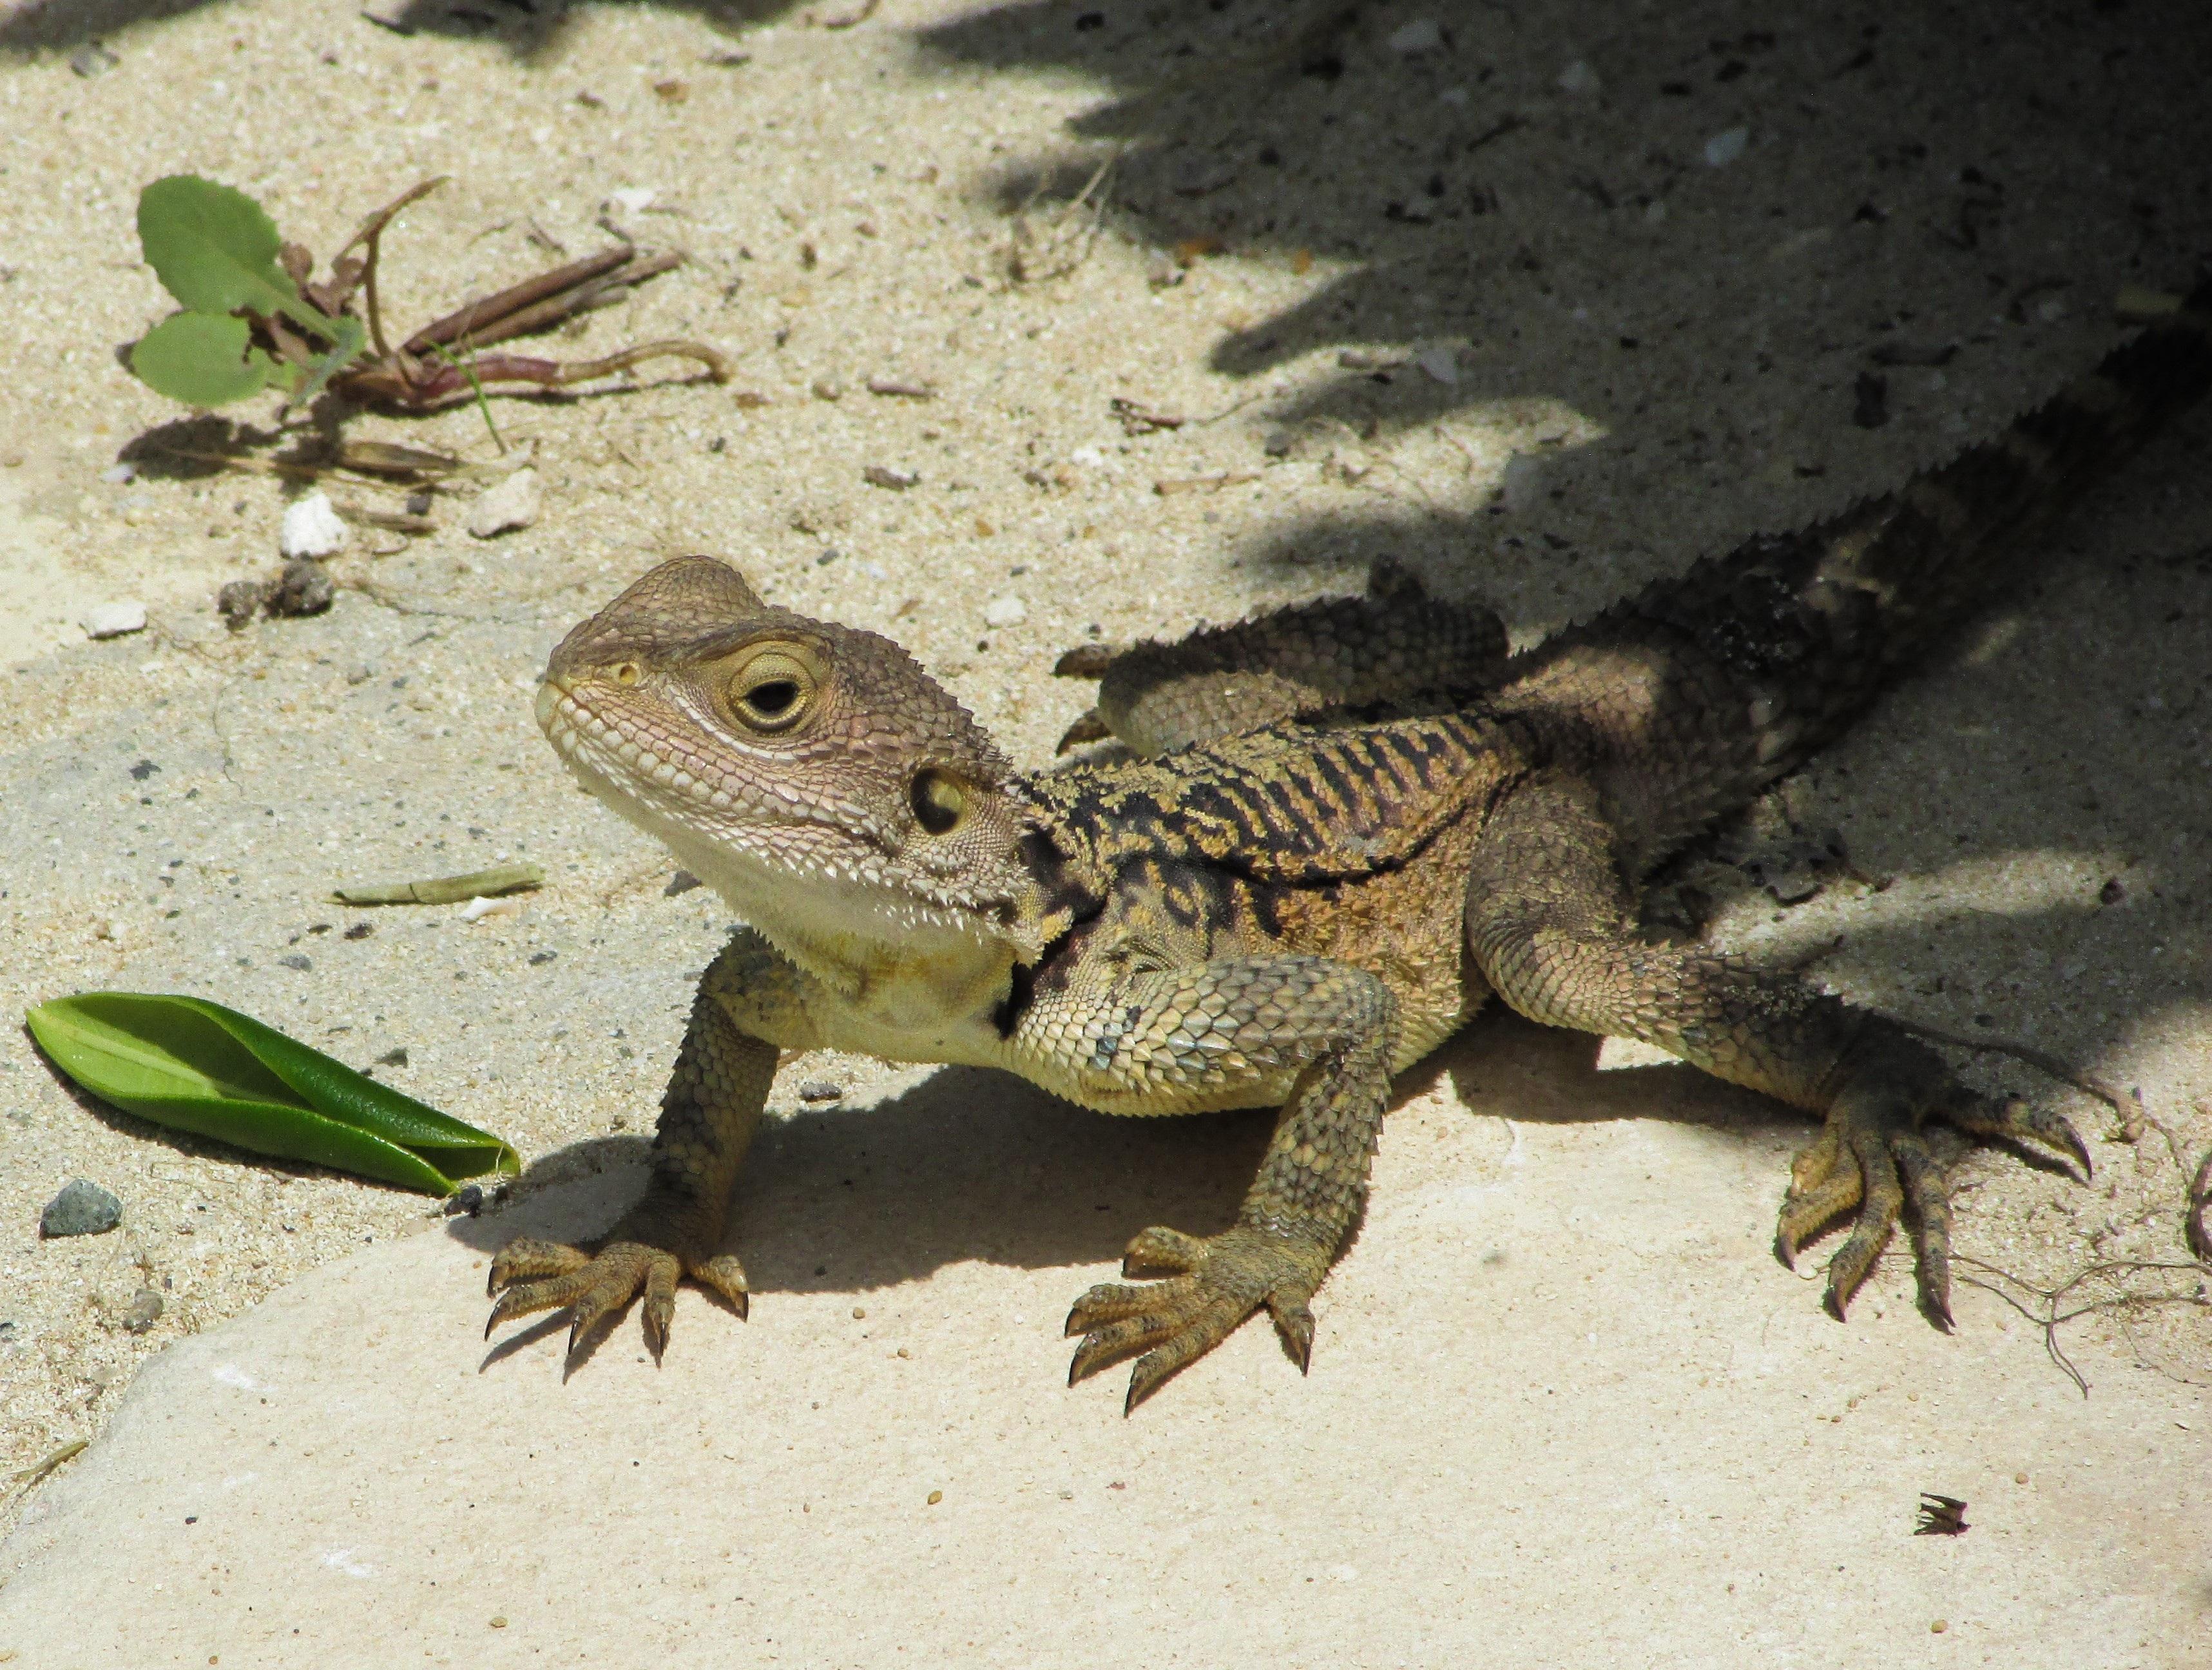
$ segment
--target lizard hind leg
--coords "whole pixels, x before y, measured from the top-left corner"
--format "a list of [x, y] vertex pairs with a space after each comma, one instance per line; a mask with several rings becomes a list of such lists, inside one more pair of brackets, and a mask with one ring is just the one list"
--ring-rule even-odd
[[1971, 1092], [1935, 1053], [1886, 1017], [1856, 1008], [1786, 975], [1755, 969], [1698, 947], [1652, 944], [1634, 930], [1614, 839], [1589, 783], [1561, 773], [1531, 778], [1492, 815], [1473, 855], [1466, 920], [1469, 947], [1484, 976], [1508, 1005], [1540, 1023], [1652, 1042], [1712, 1075], [1771, 1095], [1823, 1118], [1821, 1133], [1796, 1158], [1777, 1229], [1776, 1250], [1785, 1263], [1825, 1227], [1848, 1218], [1851, 1228], [1829, 1263], [1828, 1305], [1840, 1318], [1902, 1220], [1917, 1231], [1920, 1299], [1931, 1321], [1948, 1325], [1951, 1219], [1947, 1177], [1923, 1130], [1929, 1120], [2088, 1164], [2078, 1136], [2061, 1116]]

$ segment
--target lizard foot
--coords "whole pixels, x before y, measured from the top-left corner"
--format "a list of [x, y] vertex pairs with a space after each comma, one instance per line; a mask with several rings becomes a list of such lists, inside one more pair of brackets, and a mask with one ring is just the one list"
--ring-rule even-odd
[[1123, 1273], [1148, 1269], [1174, 1272], [1166, 1280], [1140, 1285], [1101, 1283], [1079, 1297], [1069, 1314], [1065, 1332], [1086, 1336], [1070, 1364], [1070, 1385], [1134, 1352], [1144, 1352], [1133, 1366], [1125, 1403], [1125, 1414], [1150, 1396], [1164, 1381], [1219, 1343], [1264, 1304], [1303, 1371], [1310, 1361], [1315, 1323], [1308, 1303], [1329, 1266], [1329, 1249], [1316, 1242], [1277, 1230], [1241, 1224], [1214, 1236], [1200, 1239], [1163, 1226], [1146, 1230], [1128, 1243]]
[[642, 1293], [645, 1340], [657, 1360], [667, 1344], [678, 1279], [687, 1275], [720, 1294], [742, 1318], [747, 1314], [749, 1289], [737, 1258], [725, 1254], [696, 1259], [633, 1241], [613, 1239], [594, 1255], [569, 1246], [526, 1237], [510, 1242], [491, 1262], [487, 1291], [498, 1297], [484, 1329], [487, 1339], [501, 1321], [544, 1310], [568, 1308], [574, 1313], [568, 1348], [570, 1357], [601, 1321]]
[[[1921, 1304], [1933, 1321], [1949, 1327], [1950, 1215], [1948, 1178], [1920, 1131], [1921, 1098], [1889, 1085], [1867, 1084], [1847, 1089], [1832, 1105], [1820, 1135], [1796, 1157], [1778, 1226], [1777, 1253], [1790, 1266], [1799, 1248], [1844, 1213], [1857, 1208], [1850, 1234], [1830, 1261], [1827, 1304], [1839, 1319], [1866, 1278], [1903, 1212], [1908, 1213], [1918, 1232], [1917, 1280]], [[2090, 1172], [2090, 1158], [2077, 1133], [2063, 1116], [2033, 1108], [2020, 1098], [1983, 1098], [1954, 1085], [1928, 1113], [1967, 1133], [2049, 1151]]]

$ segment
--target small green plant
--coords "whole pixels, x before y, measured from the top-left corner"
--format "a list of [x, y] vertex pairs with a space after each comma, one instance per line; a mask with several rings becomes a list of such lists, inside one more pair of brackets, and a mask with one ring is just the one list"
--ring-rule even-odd
[[298, 282], [278, 264], [285, 248], [272, 221], [253, 199], [234, 189], [186, 174], [155, 181], [142, 192], [137, 216], [142, 250], [161, 282], [185, 309], [156, 326], [132, 349], [131, 368], [156, 392], [195, 406], [213, 407], [244, 398], [273, 384], [298, 399], [309, 398], [364, 350], [368, 331], [356, 318], [333, 318], [302, 297]]
[[329, 389], [353, 399], [420, 411], [483, 397], [486, 385], [520, 383], [547, 390], [615, 373], [653, 358], [672, 355], [696, 360], [718, 383], [729, 378], [729, 362], [714, 349], [692, 341], [659, 340], [579, 364], [484, 350], [501, 341], [542, 331], [615, 299], [620, 292], [682, 264], [681, 254], [643, 255], [626, 243], [465, 304], [394, 346], [386, 342], [379, 304], [377, 271], [382, 234], [398, 213], [443, 183], [439, 179], [421, 183], [368, 217], [332, 260], [327, 280], [314, 281], [310, 252], [283, 240], [264, 209], [245, 192], [191, 175], [175, 175], [152, 183], [142, 191], [137, 220], [144, 258], [183, 310], [159, 324], [132, 348], [131, 368], [156, 392], [199, 408], [227, 404], [273, 386], [299, 404]]
[[50, 1001], [27, 1011], [27, 1024], [41, 1048], [70, 1078], [100, 1099], [152, 1121], [267, 1155], [305, 1161], [429, 1193], [452, 1194], [461, 1177], [519, 1170], [516, 1151], [504, 1141], [366, 1077], [335, 1060], [222, 1005], [181, 995], [100, 992]]

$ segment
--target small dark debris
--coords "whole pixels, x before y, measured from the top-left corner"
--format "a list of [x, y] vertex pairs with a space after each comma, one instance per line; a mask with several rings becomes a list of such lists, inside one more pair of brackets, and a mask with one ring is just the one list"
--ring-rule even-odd
[[1858, 427], [1870, 430], [1884, 427], [1889, 420], [1887, 378], [1870, 373], [1860, 373], [1855, 380], [1852, 422]]
[[1693, 94], [1692, 84], [1685, 81], [1674, 80], [1661, 83], [1660, 92], [1664, 95], [1673, 97], [1691, 97]]
[[2122, 882], [2116, 877], [2106, 879], [2099, 890], [2098, 900], [2100, 906], [2110, 907], [2122, 902], [2127, 897], [2127, 890]]
[[127, 1333], [143, 1333], [151, 1329], [161, 1316], [165, 1307], [164, 1297], [159, 1290], [149, 1287], [141, 1287], [126, 1303], [120, 1316], [120, 1325]]
[[358, 941], [371, 937], [374, 931], [373, 924], [365, 920], [356, 922], [346, 928], [343, 936], [348, 941]]
[[1958, 1536], [1971, 1527], [1964, 1516], [1967, 1503], [1963, 1500], [1936, 1493], [1923, 1491], [1918, 1508], [1918, 1521], [1913, 1534]]
[[531, 954], [527, 959], [528, 965], [535, 967], [543, 966], [556, 959], [557, 953], [550, 949], [538, 951]]
[[1978, 1012], [1972, 1016], [1972, 1022], [1976, 1026], [1986, 1029], [1993, 1027], [1996, 1023], [1994, 1016], [1985, 1012]]
[[675, 897], [699, 888], [703, 884], [696, 876], [685, 870], [679, 869], [672, 874], [664, 889], [664, 897]]
[[1939, 367], [1948, 364], [1957, 354], [1957, 343], [1918, 343], [1908, 342], [1887, 342], [1875, 346], [1868, 356], [1875, 364], [1886, 367]]
[[428, 516], [434, 502], [433, 495], [429, 491], [422, 490], [410, 494], [404, 501], [404, 511], [407, 515], [418, 517]]
[[465, 1186], [446, 1199], [442, 1207], [443, 1215], [449, 1217], [465, 1214], [473, 1218], [480, 1215], [485, 1199], [484, 1190], [478, 1185], [471, 1183]]
[[1107, 21], [1105, 15], [1103, 12], [1094, 10], [1079, 14], [1074, 21], [1074, 27], [1077, 33], [1089, 32], [1104, 28]]
[[1262, 451], [1268, 457], [1279, 458], [1287, 456], [1293, 449], [1294, 437], [1287, 429], [1278, 429], [1270, 432], [1263, 440]]
[[409, 1066], [409, 1053], [405, 1047], [398, 1047], [377, 1058], [376, 1065], [403, 1068]]
[[319, 614], [331, 608], [336, 590], [324, 565], [314, 559], [303, 557], [289, 560], [264, 606], [270, 616], [295, 617]]
[[281, 965], [302, 972], [310, 972], [313, 967], [312, 959], [305, 954], [291, 953], [280, 957], [276, 960]]
[[803, 1102], [813, 1103], [825, 1103], [842, 1100], [846, 1093], [843, 1086], [830, 1081], [809, 1081], [799, 1086], [799, 1096]]
[[70, 56], [68, 62], [71, 71], [80, 78], [91, 79], [118, 65], [121, 61], [118, 56], [100, 41], [94, 39]]
[[134, 780], [143, 782], [162, 768], [149, 758], [142, 758], [128, 768], [129, 774]]
[[242, 579], [226, 583], [217, 593], [216, 608], [234, 632], [248, 626], [275, 588], [270, 581]]

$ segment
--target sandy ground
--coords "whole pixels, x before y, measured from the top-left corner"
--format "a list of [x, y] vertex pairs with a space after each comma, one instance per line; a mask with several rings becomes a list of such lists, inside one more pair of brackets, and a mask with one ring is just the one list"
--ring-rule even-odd
[[[634, 1158], [694, 973], [725, 925], [664, 855], [575, 794], [535, 738], [525, 692], [547, 648], [660, 556], [707, 549], [738, 561], [769, 596], [897, 635], [947, 679], [1018, 756], [1047, 755], [1085, 693], [1047, 676], [1066, 645], [1176, 630], [1359, 582], [1384, 552], [1492, 600], [1524, 640], [1759, 529], [1804, 521], [1996, 425], [2115, 341], [2124, 283], [2178, 287], [2212, 250], [2202, 8], [1370, 7], [1346, 33], [1286, 59], [1267, 46], [1281, 8], [886, 4], [839, 28], [843, 9], [337, 3], [0, 6], [0, 1010], [92, 987], [192, 992], [252, 1012], [508, 1138], [536, 1186]], [[2178, 1260], [2182, 1165], [2212, 1141], [2212, 422], [2203, 414], [2102, 490], [1959, 654], [1899, 694], [1788, 792], [1808, 827], [1837, 828], [1878, 892], [1851, 883], [1788, 910], [1718, 871], [1720, 940], [1936, 1027], [2014, 1035], [2125, 1087], [2169, 1133], [2113, 1143], [2098, 1103], [1992, 1061], [2098, 1135], [2092, 1186], [1969, 1162], [1960, 1243], [2046, 1290], [2094, 1262]], [[441, 532], [415, 540], [357, 531], [331, 613], [229, 635], [211, 610], [222, 581], [272, 568], [289, 490], [270, 474], [228, 473], [177, 454], [245, 440], [270, 455], [273, 408], [235, 409], [234, 427], [179, 416], [114, 361], [167, 307], [132, 235], [141, 185], [180, 168], [253, 191], [296, 239], [326, 254], [369, 210], [419, 177], [453, 177], [387, 242], [387, 303], [404, 324], [598, 246], [608, 203], [641, 240], [693, 260], [557, 349], [580, 358], [631, 340], [692, 335], [720, 344], [738, 373], [726, 389], [648, 369], [638, 387], [496, 404], [509, 446], [535, 446], [547, 504], [527, 531], [477, 542], [440, 505]], [[313, 1172], [244, 1162], [78, 1100], [17, 1032], [0, 1046], [0, 1474], [98, 1436], [138, 1365], [296, 1278], [431, 1226], [416, 1198]], [[1571, 1176], [1583, 1210], [1632, 1218], [1646, 1188], [1645, 1144], [1757, 1224], [1779, 1198], [1787, 1138], [1739, 1105], [1741, 1163], [1700, 1124], [1696, 1094], [1656, 1088], [1625, 1107], [1589, 1052], [1546, 1052], [1509, 1024], [1407, 1090], [1424, 1118], [1512, 1118], [1462, 1086], [1489, 1049], [1569, 1075], [1615, 1118], [1577, 1129]], [[989, 1297], [994, 1260], [1066, 1301], [1151, 1220], [1152, 1194], [1123, 1176], [1095, 1224], [1000, 1246], [977, 1168], [920, 1166], [917, 1186], [969, 1190], [956, 1302], [1029, 1308], [1038, 1349], [954, 1368], [962, 1394], [1086, 1429], [1108, 1418], [1055, 1390], [1042, 1297]], [[2154, 1500], [2200, 1465], [2212, 1337], [2200, 1308], [2101, 1310], [2060, 1339], [2099, 1388], [2157, 1382], [2127, 1437]], [[1324, 1316], [1316, 1382], [1332, 1351], [1382, 1354], [1375, 1395], [1417, 1401], [1437, 1383], [1410, 1340], [1432, 1340], [1483, 1244], [1455, 1240], [1364, 1287], [1382, 1326]], [[1080, 1153], [1169, 1174], [1211, 1154], [1186, 1203], [1225, 1213], [1249, 1133], [1101, 1136], [1014, 1087], [960, 1078], [949, 1139], [998, 1140], [1006, 1110], [1036, 1114]], [[447, 871], [505, 856], [541, 862], [553, 884], [519, 918], [342, 910], [331, 885]], [[1576, 1314], [1631, 1340], [1718, 1282], [1814, 1314], [1751, 1234], [1680, 1290], [1640, 1268]], [[2074, 1663], [2184, 1662], [2176, 1631], [2202, 1625], [2202, 1563], [2172, 1542], [2200, 1508], [2147, 1532], [2172, 1564], [2150, 1611], [2069, 1639]], [[887, 1087], [892, 1108], [927, 1109], [879, 1066], [793, 1063], [773, 1105], [791, 1116], [802, 1201], [866, 1154], [869, 1114], [799, 1114], [806, 1079]], [[1998, 1384], [2033, 1385], [2050, 1409], [2103, 1421], [2015, 1317], [1972, 1348]], [[1210, 1423], [1271, 1419], [1237, 1375], [1281, 1400], [1300, 1389], [1260, 1341], [1189, 1399]], [[1889, 1384], [1948, 1374], [1949, 1345], [1910, 1320], [1908, 1271], [1884, 1267]], [[74, 1175], [125, 1201], [121, 1230], [41, 1242], [39, 1207]], [[494, 455], [483, 422], [349, 416], [347, 433]], [[82, 1491], [0, 1565], [46, 1558], [100, 1522]], [[798, 1282], [836, 1293], [946, 1280], [935, 1260]], [[142, 635], [89, 644], [76, 622], [92, 604], [130, 598], [151, 619]], [[2112, 1504], [2063, 1503], [2016, 1534], [2048, 1552]], [[1978, 1416], [1992, 1454], [2091, 1436]], [[2079, 1293], [2192, 1292], [2190, 1272], [2124, 1271]], [[1785, 1597], [1826, 1591], [1810, 1547], [1772, 1579]], [[122, 1327], [142, 1285], [166, 1307], [149, 1331]], [[1638, 1435], [1593, 1415], [1600, 1457]], [[1043, 1176], [1088, 1220], [1079, 1172]], [[1189, 421], [1125, 424], [1116, 399]], [[2002, 1306], [1975, 1296], [1966, 1325], [1995, 1330]], [[905, 491], [869, 484], [869, 466], [914, 471]]]

